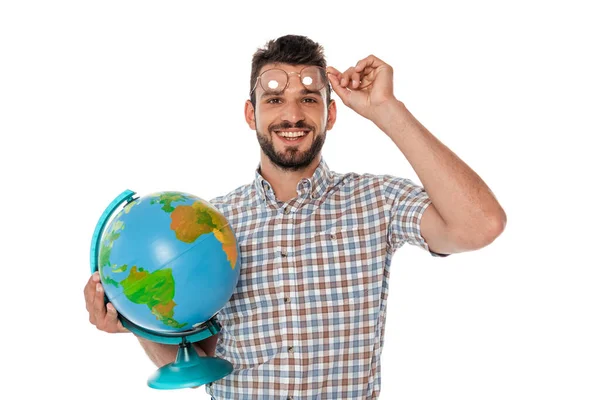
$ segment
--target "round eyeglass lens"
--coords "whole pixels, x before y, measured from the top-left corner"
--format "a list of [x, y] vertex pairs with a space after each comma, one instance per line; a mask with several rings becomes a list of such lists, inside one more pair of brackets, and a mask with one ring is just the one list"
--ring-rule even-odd
[[260, 81], [261, 85], [265, 91], [278, 91], [282, 90], [286, 86], [287, 78], [287, 74], [285, 71], [277, 69], [273, 69], [265, 71], [261, 76]]
[[301, 80], [302, 84], [308, 88], [309, 90], [313, 90], [317, 91], [321, 89], [325, 86], [325, 83], [321, 73], [321, 68], [314, 66], [304, 68], [301, 72]]

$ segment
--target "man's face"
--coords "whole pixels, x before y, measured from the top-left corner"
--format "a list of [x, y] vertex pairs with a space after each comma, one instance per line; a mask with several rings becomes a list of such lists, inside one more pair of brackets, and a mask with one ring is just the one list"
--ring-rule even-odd
[[262, 82], [257, 85], [255, 90], [256, 104], [255, 108], [248, 100], [246, 104], [246, 118], [250, 127], [256, 130], [257, 137], [262, 150], [267, 157], [276, 165], [285, 170], [297, 170], [307, 167], [319, 154], [325, 141], [326, 131], [332, 128], [335, 121], [336, 112], [334, 101], [326, 105], [326, 87], [316, 91], [308, 90], [301, 82], [298, 74], [304, 66], [300, 65], [276, 64], [268, 64], [262, 68], [259, 74], [272, 68], [280, 68], [289, 74], [287, 87], [282, 91], [265, 91], [261, 83], [268, 88], [268, 83]]

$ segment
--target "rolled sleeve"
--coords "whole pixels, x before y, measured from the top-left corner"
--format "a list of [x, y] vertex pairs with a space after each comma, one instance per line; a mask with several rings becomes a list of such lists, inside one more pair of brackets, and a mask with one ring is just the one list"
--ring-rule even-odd
[[432, 202], [424, 188], [416, 184], [409, 179], [386, 176], [384, 182], [384, 195], [389, 206], [388, 243], [392, 250], [396, 250], [406, 243], [417, 246], [427, 251], [434, 257], [446, 257], [450, 254], [441, 254], [431, 251], [427, 243], [421, 233], [421, 220], [424, 213], [427, 208]]

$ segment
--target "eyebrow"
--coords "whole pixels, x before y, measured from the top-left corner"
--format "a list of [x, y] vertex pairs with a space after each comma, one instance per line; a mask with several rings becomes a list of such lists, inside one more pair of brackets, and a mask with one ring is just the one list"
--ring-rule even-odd
[[320, 91], [313, 90], [309, 90], [305, 88], [301, 92], [301, 94], [305, 95], [310, 94], [320, 95], [321, 94]]
[[[309, 90], [305, 88], [300, 92], [301, 95], [305, 95], [312, 94], [320, 96], [321, 95], [320, 91], [313, 90]], [[277, 96], [282, 94], [284, 92], [270, 92], [262, 91], [264, 92], [260, 95], [260, 99], [261, 99], [268, 96]]]

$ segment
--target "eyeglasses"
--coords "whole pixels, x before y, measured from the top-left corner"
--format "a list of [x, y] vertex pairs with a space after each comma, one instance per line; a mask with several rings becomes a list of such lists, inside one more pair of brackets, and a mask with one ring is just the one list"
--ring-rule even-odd
[[326, 71], [324, 68], [317, 66], [308, 66], [303, 68], [300, 72], [287, 72], [281, 69], [275, 68], [266, 70], [259, 75], [253, 88], [250, 92], [251, 96], [259, 83], [265, 92], [278, 93], [283, 92], [287, 87], [289, 83], [289, 75], [298, 75], [301, 83], [308, 91], [319, 91], [327, 84]]

